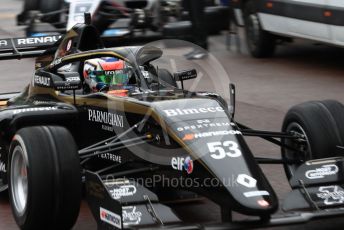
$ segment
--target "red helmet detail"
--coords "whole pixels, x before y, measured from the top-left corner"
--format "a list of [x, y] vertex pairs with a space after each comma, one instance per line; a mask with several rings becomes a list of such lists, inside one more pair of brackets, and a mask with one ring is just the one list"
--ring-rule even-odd
[[104, 71], [119, 70], [124, 69], [124, 61], [122, 60], [118, 60], [120, 61], [110, 62], [106, 62], [100, 63], [101, 67]]

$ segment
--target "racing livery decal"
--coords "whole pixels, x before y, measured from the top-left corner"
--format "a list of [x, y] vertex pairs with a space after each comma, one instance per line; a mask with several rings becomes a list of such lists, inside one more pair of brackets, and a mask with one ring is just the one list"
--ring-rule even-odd
[[207, 143], [208, 148], [212, 158], [218, 160], [222, 159], [226, 157], [235, 158], [240, 157], [242, 154], [241, 149], [240, 151], [239, 146], [236, 142], [232, 141], [226, 141], [222, 142], [215, 142]]
[[333, 186], [329, 186], [319, 187], [319, 192], [315, 195], [317, 195], [317, 197], [322, 199], [325, 205], [329, 205], [340, 204], [344, 203], [344, 191], [341, 187], [334, 185]]
[[122, 227], [121, 221], [121, 217], [118, 215], [101, 207], [100, 208], [100, 217], [101, 221], [105, 222], [117, 228], [121, 229]]
[[17, 41], [17, 45], [32, 45], [46, 43], [53, 43], [58, 41], [61, 36], [45, 36], [43, 37], [36, 37], [26, 38], [18, 39]]
[[317, 168], [313, 170], [310, 170], [306, 171], [305, 176], [309, 179], [313, 180], [314, 179], [320, 179], [325, 177], [328, 176], [337, 174], [339, 170], [337, 165], [333, 164], [327, 164], [329, 165], [324, 165], [320, 168]]
[[60, 35], [51, 35], [47, 36], [41, 36], [24, 38], [4, 39], [0, 39], [0, 48], [3, 49], [10, 49], [14, 46], [17, 48], [23, 48], [35, 46], [37, 47], [42, 46], [50, 46], [57, 42], [62, 36]]
[[122, 208], [122, 213], [123, 221], [124, 225], [135, 225], [140, 224], [142, 216], [142, 212], [141, 211], [137, 211], [137, 207], [135, 206], [126, 206]]
[[182, 109], [176, 108], [178, 109], [173, 109], [163, 110], [168, 117], [178, 116], [194, 114], [207, 113], [211, 113], [222, 112], [224, 111], [222, 107], [218, 106], [217, 107], [213, 107], [195, 108]]
[[113, 198], [117, 200], [123, 197], [133, 196], [137, 191], [136, 186], [132, 185], [128, 184], [130, 185], [124, 185], [117, 187], [119, 188], [111, 189], [109, 190]]
[[257, 180], [250, 176], [245, 174], [240, 174], [239, 176], [238, 174], [237, 181], [238, 183], [248, 188], [252, 188], [256, 187], [257, 183]]
[[[98, 158], [109, 160], [117, 163], [122, 163], [122, 156], [116, 155], [117, 154], [108, 153], [104, 153], [99, 155], [98, 154]], [[94, 152], [94, 156], [95, 154], [96, 156], [99, 151], [95, 151], [97, 152]]]
[[66, 80], [67, 82], [80, 81], [80, 78], [78, 77], [67, 77]]
[[188, 174], [190, 174], [192, 173], [194, 168], [193, 161], [190, 157], [183, 158], [179, 157], [173, 157], [171, 160], [171, 165], [173, 169], [181, 171], [185, 170]]
[[245, 191], [244, 196], [249, 198], [251, 197], [262, 196], [266, 196], [270, 195], [268, 191], [249, 191], [251, 192], [246, 192]]
[[124, 127], [124, 119], [122, 115], [119, 115], [115, 113], [100, 111], [98, 110], [88, 109], [88, 120], [92, 122], [95, 122], [113, 126], [120, 127]]
[[31, 108], [17, 109], [13, 110], [13, 114], [18, 114], [27, 112], [31, 112], [46, 111], [51, 111], [58, 110], [58, 108], [56, 107], [33, 107], [35, 108]]
[[191, 130], [200, 130], [209, 129], [217, 127], [224, 127], [235, 126], [235, 124], [230, 122], [218, 122], [212, 121], [209, 119], [205, 119], [203, 120], [198, 120], [194, 123], [195, 122], [190, 121], [190, 123], [186, 125], [177, 127], [176, 130], [180, 132]]
[[184, 135], [183, 140], [185, 141], [192, 140], [200, 138], [203, 138], [216, 136], [233, 135], [242, 135], [242, 133], [238, 130], [221, 130], [219, 131], [215, 131], [200, 133], [188, 133]]
[[50, 87], [51, 85], [51, 79], [48, 77], [36, 75], [34, 77], [34, 85], [37, 86]]

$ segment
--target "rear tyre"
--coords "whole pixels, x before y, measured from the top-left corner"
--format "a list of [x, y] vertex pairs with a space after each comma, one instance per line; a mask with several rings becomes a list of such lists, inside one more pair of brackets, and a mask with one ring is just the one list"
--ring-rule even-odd
[[8, 163], [9, 167], [8, 179], [9, 185], [9, 196], [13, 214], [17, 224], [22, 229], [71, 229], [77, 219], [79, 211], [81, 199], [81, 178], [80, 163], [75, 142], [69, 131], [62, 127], [46, 126], [40, 127], [30, 127], [19, 130], [14, 137], [11, 144]]
[[[282, 158], [286, 160], [298, 160], [305, 161], [315, 159], [331, 157], [335, 156], [336, 150], [336, 146], [342, 145], [342, 142], [339, 133], [338, 127], [331, 112], [327, 108], [323, 102], [314, 101], [312, 102], [308, 102], [294, 106], [288, 111], [284, 119], [282, 128], [282, 132], [294, 132], [303, 135], [306, 141], [302, 142], [297, 140], [289, 139], [284, 139], [283, 143], [296, 149], [303, 152], [302, 154], [298, 152], [284, 148], [282, 148]], [[285, 172], [289, 180], [300, 165], [301, 164], [294, 163], [292, 164], [284, 164]]]
[[33, 17], [37, 12], [39, 10], [39, 6], [40, 0], [24, 0], [23, 7], [23, 11], [19, 14], [17, 16], [17, 25], [28, 25], [28, 24]]
[[246, 40], [248, 48], [250, 52], [253, 57], [260, 58], [269, 57], [273, 55], [275, 50], [276, 44], [276, 40], [275, 36], [268, 32], [263, 30], [262, 26], [258, 17], [255, 7], [255, 1], [250, 0], [245, 4], [244, 11], [245, 30], [246, 36]]
[[30, 11], [35, 11], [39, 9], [40, 0], [25, 0], [24, 3], [23, 11], [25, 12]]

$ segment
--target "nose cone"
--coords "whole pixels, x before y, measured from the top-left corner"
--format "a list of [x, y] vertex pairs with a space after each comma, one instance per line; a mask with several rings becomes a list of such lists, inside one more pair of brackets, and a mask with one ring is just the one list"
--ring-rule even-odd
[[[156, 109], [163, 117], [169, 127], [171, 128], [178, 140], [184, 148], [189, 150], [192, 159], [184, 159], [184, 169], [189, 173], [193, 171], [193, 176], [196, 175], [202, 179], [207, 179], [204, 177], [211, 177], [216, 179], [221, 182], [222, 199], [218, 199], [220, 205], [227, 204], [231, 204], [231, 209], [250, 215], [267, 215], [272, 213], [278, 208], [278, 200], [274, 192], [255, 160], [236, 124], [231, 121], [224, 107], [215, 100], [209, 99], [185, 99], [158, 103]], [[200, 165], [204, 169], [198, 172]], [[197, 163], [197, 167], [192, 167]]]
[[[214, 159], [214, 155], [208, 153], [199, 159], [209, 173], [219, 180], [222, 184], [223, 192], [223, 196], [231, 197], [231, 200], [228, 202], [234, 210], [249, 215], [268, 215], [274, 213], [278, 207], [278, 200], [273, 190], [259, 167], [256, 163], [251, 153], [245, 143], [241, 143], [243, 140], [238, 134], [236, 137], [236, 142], [240, 143], [239, 151], [242, 153], [232, 157], [225, 157], [221, 159]], [[225, 197], [223, 202], [226, 202]]]

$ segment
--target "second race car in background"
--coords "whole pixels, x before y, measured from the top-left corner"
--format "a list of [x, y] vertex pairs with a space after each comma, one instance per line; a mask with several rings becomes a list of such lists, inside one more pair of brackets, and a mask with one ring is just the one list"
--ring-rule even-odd
[[[179, 38], [190, 40], [192, 32], [192, 28], [187, 9], [183, 8], [183, 1], [179, 0], [75, 0], [25, 0], [24, 4], [23, 11], [17, 18], [18, 25], [27, 25], [26, 32], [26, 36], [32, 36], [63, 33], [72, 28], [75, 24], [83, 22], [83, 14], [89, 11], [92, 15], [92, 22], [102, 34], [103, 38], [114, 39], [132, 38], [144, 35], [156, 38], [158, 37]], [[221, 30], [228, 29], [229, 20], [228, 17], [228, 6], [216, 5], [214, 1], [208, 0], [206, 4], [205, 14], [207, 19], [207, 28], [209, 33], [219, 33]]]

